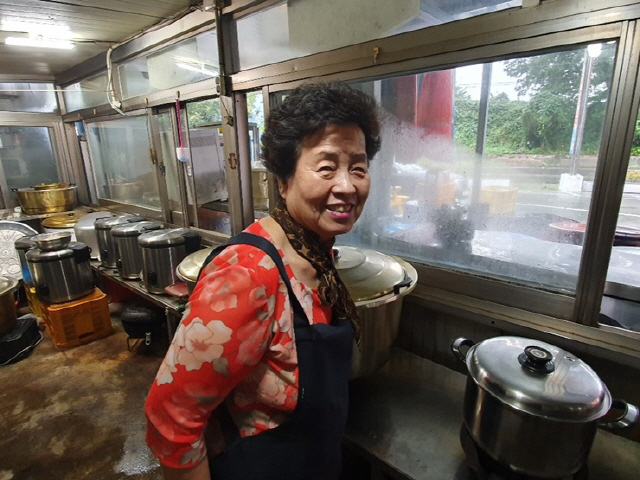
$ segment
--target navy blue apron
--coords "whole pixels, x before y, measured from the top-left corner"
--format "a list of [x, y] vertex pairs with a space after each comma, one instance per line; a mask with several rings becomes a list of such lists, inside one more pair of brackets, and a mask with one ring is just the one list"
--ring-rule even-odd
[[287, 287], [289, 299], [293, 308], [295, 340], [298, 360], [299, 390], [297, 405], [289, 420], [277, 427], [242, 439], [224, 403], [219, 407], [218, 411], [227, 446], [223, 452], [209, 460], [212, 480], [333, 480], [339, 478], [341, 469], [341, 439], [346, 420], [348, 405], [348, 383], [350, 372], [353, 338], [352, 327], [348, 321], [333, 325], [321, 324], [311, 325], [293, 291], [282, 260], [275, 246], [264, 238], [243, 232], [233, 237], [227, 244], [212, 251], [205, 261], [205, 266], [228, 245], [239, 244], [248, 244], [260, 249], [269, 255], [277, 267]]

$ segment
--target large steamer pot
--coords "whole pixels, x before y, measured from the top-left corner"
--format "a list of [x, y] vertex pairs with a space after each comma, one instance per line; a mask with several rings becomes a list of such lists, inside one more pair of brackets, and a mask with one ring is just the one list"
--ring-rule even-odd
[[111, 234], [114, 243], [117, 269], [120, 276], [126, 279], [140, 279], [142, 270], [142, 253], [138, 241], [138, 237], [142, 234], [151, 231], [159, 230], [163, 228], [163, 223], [152, 221], [141, 221], [132, 223], [117, 225], [111, 229]]
[[97, 219], [102, 218], [109, 218], [114, 216], [111, 212], [105, 211], [98, 211], [89, 213], [78, 219], [74, 227], [74, 231], [77, 241], [84, 243], [90, 247], [91, 251], [91, 258], [99, 259], [99, 253], [100, 249], [94, 224]]
[[176, 272], [178, 279], [184, 282], [187, 286], [189, 294], [193, 293], [200, 271], [206, 259], [214, 248], [215, 247], [208, 247], [199, 250], [186, 256], [179, 264]]
[[[516, 473], [543, 478], [563, 478], [574, 474], [585, 465], [598, 427], [623, 428], [636, 424], [639, 415], [637, 407], [618, 400], [612, 401], [609, 391], [597, 375], [589, 366], [569, 352], [544, 342], [518, 337], [505, 336], [488, 339], [477, 344], [467, 338], [459, 338], [452, 343], [452, 350], [466, 365], [469, 373], [464, 398], [464, 423], [478, 447], [499, 463]], [[623, 408], [624, 414], [614, 421], [606, 423], [601, 421], [612, 405]]]
[[142, 272], [143, 285], [149, 293], [160, 294], [165, 293], [165, 288], [176, 283], [179, 279], [176, 274], [176, 268], [186, 256], [198, 250], [200, 245], [200, 235], [186, 228], [164, 229], [141, 234], [137, 239], [142, 252], [143, 267]]
[[115, 245], [111, 234], [111, 230], [114, 226], [139, 222], [144, 220], [142, 217], [130, 214], [124, 214], [113, 217], [101, 218], [96, 219], [94, 223], [98, 243], [101, 266], [113, 269], [117, 268]]
[[14, 292], [18, 286], [18, 280], [11, 277], [0, 276], [0, 336], [1, 336], [10, 332], [17, 326], [17, 317]]
[[20, 205], [24, 213], [32, 215], [35, 214], [43, 214], [61, 212], [67, 211], [73, 209], [77, 202], [77, 186], [70, 184], [59, 183], [55, 184], [43, 184], [27, 188], [12, 189], [16, 194]]
[[[90, 248], [85, 244], [78, 242], [72, 242], [61, 248], [52, 249], [32, 248], [25, 253], [38, 298], [47, 303], [61, 303], [77, 299], [89, 294], [94, 290], [94, 283], [93, 274], [90, 264]], [[38, 237], [55, 235], [57, 234], [41, 234], [33, 237], [38, 246]], [[45, 245], [41, 242], [40, 247]]]
[[45, 233], [69, 232], [71, 235], [71, 241], [76, 241], [76, 237], [74, 228], [79, 219], [83, 217], [85, 214], [81, 212], [67, 212], [69, 213], [56, 214], [42, 220], [41, 224]]
[[417, 282], [417, 272], [411, 265], [397, 257], [383, 254], [374, 250], [344, 246], [339, 246], [334, 249], [334, 256], [336, 268], [356, 305], [360, 320], [360, 345], [354, 344], [351, 369], [351, 378], [366, 376], [375, 372], [389, 360], [392, 346], [398, 332], [403, 301], [403, 297], [412, 291]]

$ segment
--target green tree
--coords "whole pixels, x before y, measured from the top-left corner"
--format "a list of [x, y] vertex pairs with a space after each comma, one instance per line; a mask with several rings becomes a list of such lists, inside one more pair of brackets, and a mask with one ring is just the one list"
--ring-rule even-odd
[[[516, 90], [522, 96], [530, 97], [528, 108], [523, 113], [523, 121], [526, 134], [527, 148], [548, 153], [564, 153], [568, 152], [580, 86], [586, 46], [577, 49], [509, 60], [505, 62], [505, 71], [511, 76], [517, 78]], [[602, 44], [602, 53], [594, 60], [588, 95], [587, 112], [582, 153], [594, 153], [598, 149], [613, 66], [613, 61], [616, 44]]]
[[187, 110], [188, 124], [189, 128], [195, 128], [200, 126], [221, 123], [222, 119], [220, 101], [218, 98], [209, 99], [187, 103]]

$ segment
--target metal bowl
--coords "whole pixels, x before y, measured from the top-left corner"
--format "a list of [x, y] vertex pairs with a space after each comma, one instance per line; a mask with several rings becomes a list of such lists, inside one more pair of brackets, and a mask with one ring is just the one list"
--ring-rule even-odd
[[46, 233], [35, 235], [32, 238], [38, 248], [45, 251], [49, 251], [62, 249], [68, 246], [71, 241], [72, 233], [64, 231], [66, 232], [60, 232]]

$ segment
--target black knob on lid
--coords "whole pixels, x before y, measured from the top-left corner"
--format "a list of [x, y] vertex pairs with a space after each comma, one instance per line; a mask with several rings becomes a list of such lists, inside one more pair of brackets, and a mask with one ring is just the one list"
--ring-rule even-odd
[[523, 366], [534, 372], [547, 374], [552, 372], [555, 370], [555, 366], [553, 362], [553, 355], [547, 350], [538, 346], [533, 345], [525, 347], [525, 348], [523, 353], [518, 356], [519, 363]]

